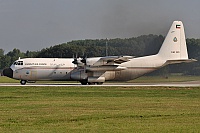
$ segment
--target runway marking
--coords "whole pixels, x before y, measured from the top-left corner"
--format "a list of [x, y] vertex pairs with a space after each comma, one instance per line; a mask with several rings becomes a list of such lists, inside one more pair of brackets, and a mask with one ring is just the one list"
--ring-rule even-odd
[[78, 83], [27, 83], [26, 85], [22, 85], [19, 83], [0, 83], [0, 86], [19, 86], [21, 87], [26, 86], [24, 87], [30, 86], [35, 87], [33, 86], [50, 87], [50, 86], [54, 87], [73, 86], [85, 87], [96, 86], [98, 87], [103, 86], [112, 86], [116, 87], [120, 86], [135, 87], [160, 87], [158, 86], [163, 87], [200, 87], [200, 81], [189, 81], [187, 82], [175, 82], [159, 83], [105, 83], [102, 85], [82, 85]]

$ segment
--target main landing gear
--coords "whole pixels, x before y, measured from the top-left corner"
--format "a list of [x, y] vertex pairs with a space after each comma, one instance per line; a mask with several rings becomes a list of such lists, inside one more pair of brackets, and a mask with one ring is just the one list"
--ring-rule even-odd
[[79, 82], [83, 85], [87, 85], [88, 82], [84, 80], [85, 81], [81, 81]]
[[98, 85], [102, 85], [104, 83], [102, 82], [88, 82], [88, 85], [93, 85], [97, 84]]
[[98, 85], [102, 85], [104, 83], [102, 82], [89, 82], [85, 81], [81, 81], [79, 82], [83, 85], [88, 85], [86, 84], [90, 85], [94, 85], [97, 84]]

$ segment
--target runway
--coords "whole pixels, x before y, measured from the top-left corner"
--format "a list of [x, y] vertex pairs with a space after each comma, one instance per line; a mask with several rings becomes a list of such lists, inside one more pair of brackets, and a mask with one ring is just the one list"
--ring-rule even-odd
[[52, 87], [50, 86], [54, 87], [58, 87], [63, 86], [61, 87], [66, 86], [64, 87], [71, 86], [87, 87], [92, 86], [116, 86], [116, 87], [120, 86], [141, 87], [139, 86], [143, 87], [147, 86], [148, 87], [160, 87], [158, 86], [165, 87], [200, 87], [200, 81], [188, 81], [186, 82], [174, 82], [158, 83], [105, 83], [102, 85], [82, 85], [79, 83], [52, 83], [54, 82], [50, 83], [27, 83], [26, 85], [22, 85], [19, 83], [0, 83], [0, 86], [22, 86], [20, 87], [28, 86], [37, 87], [35, 86]]

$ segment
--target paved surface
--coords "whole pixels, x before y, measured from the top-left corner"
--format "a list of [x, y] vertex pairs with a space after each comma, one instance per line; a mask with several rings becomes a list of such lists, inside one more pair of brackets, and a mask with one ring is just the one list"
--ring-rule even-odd
[[144, 86], [142, 87], [147, 86], [152, 87], [156, 86], [177, 87], [200, 87], [200, 81], [190, 81], [186, 82], [175, 82], [159, 83], [104, 83], [103, 85], [82, 85], [78, 83], [52, 83], [54, 82], [50, 83], [27, 83], [26, 85], [22, 85], [19, 83], [0, 83], [0, 86], [56, 86], [54, 87], [59, 86], [81, 86], [85, 87], [86, 86], [86, 87], [91, 86]]

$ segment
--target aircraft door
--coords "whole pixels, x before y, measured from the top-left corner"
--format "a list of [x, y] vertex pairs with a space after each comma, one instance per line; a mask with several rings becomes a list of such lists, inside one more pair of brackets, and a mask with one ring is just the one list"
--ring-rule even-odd
[[31, 71], [30, 81], [31, 80], [36, 80], [37, 76], [37, 71]]
[[119, 79], [121, 76], [121, 71], [116, 71], [115, 74], [115, 79]]

